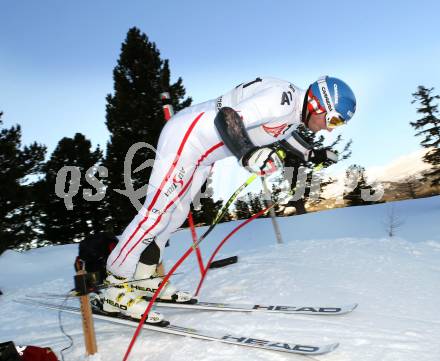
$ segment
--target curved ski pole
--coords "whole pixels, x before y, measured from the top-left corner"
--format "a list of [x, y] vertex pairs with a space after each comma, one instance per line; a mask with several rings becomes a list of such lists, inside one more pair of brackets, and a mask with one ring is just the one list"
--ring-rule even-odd
[[205, 269], [199, 282], [199, 284], [196, 290], [195, 295], [196, 296], [198, 295], [201, 288], [208, 272], [208, 268], [212, 263], [215, 257], [220, 250], [223, 246], [237, 231], [256, 218], [257, 218], [265, 213], [270, 209], [266, 208], [261, 211], [257, 213], [233, 229], [220, 243], [212, 254], [207, 263]]
[[[274, 202], [266, 208], [255, 214], [251, 217], [234, 228], [220, 243], [214, 251], [206, 264], [205, 271], [200, 279], [199, 284], [196, 290], [195, 295], [196, 296], [198, 295], [205, 279], [207, 275], [209, 268], [215, 257], [220, 250], [229, 239], [239, 230], [247, 224], [269, 211], [285, 200], [284, 198], [277, 201], [278, 202]], [[314, 167], [312, 171], [318, 171], [322, 170], [324, 166], [323, 163], [320, 163]], [[290, 191], [286, 196], [286, 198], [290, 196], [295, 193], [296, 187]]]
[[[188, 221], [191, 234], [193, 240], [193, 244], [197, 242], [197, 234], [195, 228], [192, 212], [190, 211], [188, 215]], [[201, 275], [203, 275], [204, 271], [204, 267], [202, 255], [200, 250], [201, 249], [197, 247], [196, 251], [196, 255]]]

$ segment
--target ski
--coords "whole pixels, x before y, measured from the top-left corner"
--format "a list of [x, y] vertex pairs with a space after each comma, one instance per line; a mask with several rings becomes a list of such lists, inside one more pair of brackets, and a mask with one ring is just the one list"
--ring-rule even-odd
[[[302, 344], [286, 342], [273, 341], [239, 335], [234, 335], [227, 333], [200, 330], [193, 328], [174, 325], [166, 321], [162, 321], [159, 325], [147, 324], [142, 325], [144, 329], [163, 333], [190, 337], [198, 339], [215, 341], [240, 346], [250, 347], [272, 351], [304, 355], [319, 355], [331, 352], [340, 345], [337, 343], [320, 345], [316, 344]], [[139, 321], [122, 316], [115, 316], [95, 308], [93, 308], [93, 316], [95, 319], [125, 326], [137, 327]], [[33, 306], [60, 311], [77, 315], [81, 315], [80, 307], [67, 306], [27, 299], [17, 300], [15, 301], [25, 305]]]
[[158, 302], [154, 304], [158, 307], [164, 307], [199, 310], [219, 311], [240, 312], [245, 312], [256, 313], [260, 312], [267, 313], [294, 314], [311, 315], [340, 315], [352, 312], [358, 305], [355, 304], [337, 307], [307, 306], [293, 306], [271, 305], [247, 304], [219, 303], [198, 301], [194, 303]]
[[[341, 315], [349, 313], [356, 309], [358, 304], [354, 304], [339, 306], [320, 306], [300, 305], [294, 306], [274, 305], [249, 304], [213, 302], [205, 302], [194, 299], [184, 303], [158, 301], [154, 303], [156, 307], [161, 307], [185, 309], [197, 310], [216, 311], [239, 312], [257, 313], [261, 312], [266, 313], [294, 314], [309, 315]], [[68, 295], [44, 293], [36, 296], [25, 296], [29, 298], [64, 298]], [[71, 294], [72, 298], [76, 294]], [[149, 301], [148, 297], [146, 300]]]

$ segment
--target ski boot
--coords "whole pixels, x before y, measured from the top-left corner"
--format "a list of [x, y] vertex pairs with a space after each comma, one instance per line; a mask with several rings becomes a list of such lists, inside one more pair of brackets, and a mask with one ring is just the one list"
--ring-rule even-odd
[[[140, 294], [147, 299], [151, 299], [158, 288], [159, 288], [163, 281], [164, 277], [157, 274], [157, 265], [147, 265], [142, 263], [138, 263], [134, 277], [135, 281], [133, 281], [132, 285], [138, 292]], [[168, 281], [162, 290], [157, 300], [162, 302], [181, 303], [195, 303], [196, 301], [191, 293], [186, 291], [180, 291]]]
[[[138, 320], [142, 318], [143, 314], [147, 308], [148, 302], [143, 297], [133, 286], [131, 281], [125, 278], [109, 274], [104, 283], [107, 287], [100, 292], [98, 301], [95, 299], [94, 304], [100, 304], [104, 312], [112, 314], [118, 314]], [[157, 312], [151, 310], [148, 315], [145, 323], [160, 324], [164, 322], [164, 316]]]

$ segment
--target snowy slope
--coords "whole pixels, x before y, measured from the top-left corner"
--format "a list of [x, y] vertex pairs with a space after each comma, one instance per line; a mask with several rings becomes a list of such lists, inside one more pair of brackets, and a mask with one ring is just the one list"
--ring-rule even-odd
[[[419, 178], [423, 172], [427, 171], [431, 166], [423, 161], [423, 157], [428, 151], [427, 149], [423, 148], [400, 157], [385, 165], [368, 167], [366, 170], [366, 174], [368, 182], [372, 183], [376, 182], [380, 183], [393, 182], [401, 182], [410, 177], [414, 177]], [[341, 196], [344, 192], [346, 175], [345, 171], [337, 173], [332, 173], [331, 167], [328, 171], [328, 176], [331, 176], [336, 182], [326, 187], [323, 193], [323, 197], [328, 198]]]
[[[362, 361], [436, 361], [440, 359], [440, 315], [437, 311], [440, 297], [440, 197], [394, 203], [395, 210], [406, 222], [397, 232], [399, 238], [387, 239], [382, 222], [391, 204], [339, 209], [302, 216], [279, 219], [286, 244], [276, 246], [269, 220], [259, 220], [252, 223], [235, 236], [223, 252], [224, 256], [238, 254], [240, 263], [210, 272], [202, 293], [203, 299], [292, 305], [306, 303], [327, 305], [360, 302], [360, 307], [351, 314], [337, 317], [323, 317], [181, 311], [166, 309], [162, 310], [173, 323], [208, 328], [257, 337], [305, 343], [341, 341], [341, 347], [331, 354], [316, 357], [315, 360]], [[76, 253], [76, 244], [34, 250], [24, 253], [6, 252], [0, 258], [0, 287], [5, 293], [0, 299], [2, 318], [0, 325], [0, 342], [12, 339], [17, 343], [50, 346], [57, 352], [68, 344], [58, 329], [57, 314], [52, 311], [26, 307], [14, 303], [12, 299], [35, 292], [61, 292], [72, 287], [72, 263]], [[190, 361], [257, 360], [301, 360], [305, 358], [171, 336], [166, 336], [144, 331], [131, 356], [131, 360]], [[134, 330], [97, 322], [98, 344], [102, 360], [114, 361], [121, 360]], [[74, 316], [63, 315], [63, 326], [74, 338], [75, 344], [65, 355], [65, 360], [84, 360], [80, 319]], [[194, 256], [182, 268], [183, 274], [174, 277], [174, 282], [187, 289], [193, 289], [199, 276]], [[182, 231], [174, 236], [167, 254], [168, 266], [190, 243], [189, 231]], [[237, 222], [221, 225], [203, 245], [204, 256]]]
[[394, 182], [400, 181], [411, 176], [419, 176], [424, 172], [431, 168], [429, 164], [424, 162], [423, 158], [428, 151], [427, 149], [423, 148], [416, 151], [400, 157], [389, 164], [382, 166], [371, 167], [367, 169], [367, 176], [369, 180], [374, 181], [385, 182], [383, 181]]

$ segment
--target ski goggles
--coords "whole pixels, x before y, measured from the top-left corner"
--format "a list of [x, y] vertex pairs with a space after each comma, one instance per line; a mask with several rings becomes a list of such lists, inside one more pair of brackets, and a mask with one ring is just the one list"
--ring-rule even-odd
[[346, 124], [346, 120], [343, 118], [339, 112], [337, 112], [329, 91], [326, 80], [326, 77], [321, 77], [318, 81], [318, 85], [321, 97], [323, 100], [326, 113], [326, 126], [331, 129], [333, 129], [342, 125]]
[[331, 117], [331, 118], [326, 115], [326, 124], [328, 128], [333, 129], [346, 124], [346, 121], [339, 115]]

